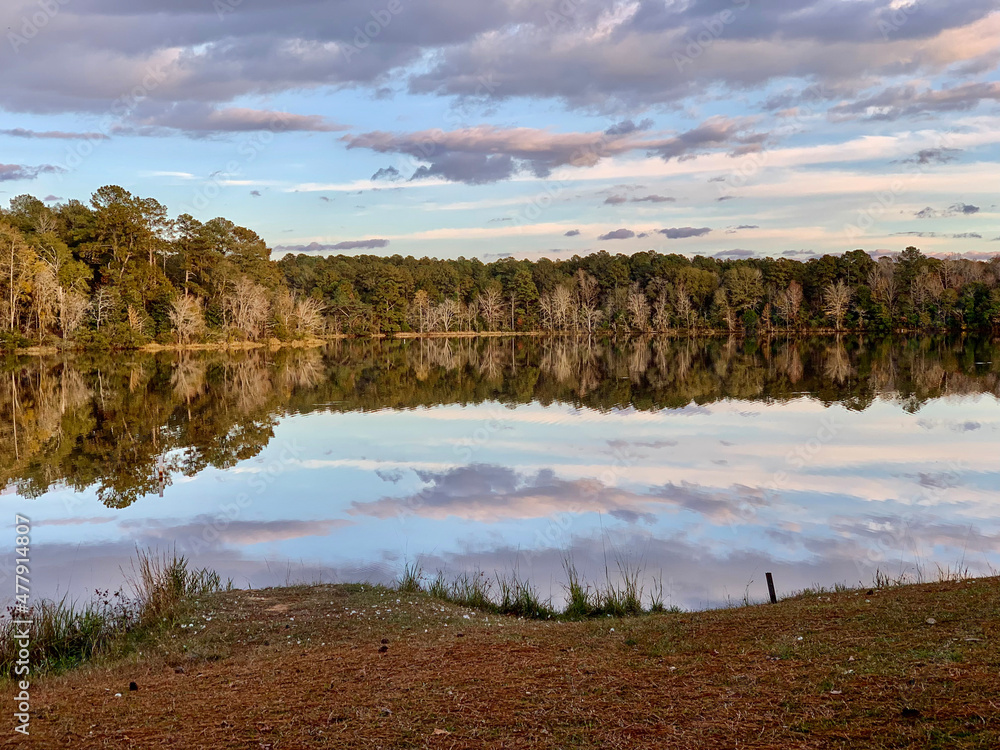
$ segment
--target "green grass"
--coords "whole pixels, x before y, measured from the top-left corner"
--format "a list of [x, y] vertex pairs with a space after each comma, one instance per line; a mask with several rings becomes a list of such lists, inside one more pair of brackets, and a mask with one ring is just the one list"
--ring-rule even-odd
[[[0, 678], [15, 677], [22, 644], [14, 640], [15, 635], [26, 630], [29, 636], [27, 660], [33, 674], [62, 671], [100, 656], [119, 657], [154, 633], [173, 624], [185, 601], [194, 597], [231, 588], [231, 581], [224, 588], [217, 573], [206, 569], [191, 570], [185, 557], [174, 554], [161, 556], [139, 549], [127, 578], [127, 591], [97, 591], [89, 601], [81, 603], [65, 598], [58, 601], [42, 600], [24, 612], [12, 607], [8, 609], [9, 618], [0, 619]], [[15, 624], [15, 620], [28, 623], [27, 627]]]

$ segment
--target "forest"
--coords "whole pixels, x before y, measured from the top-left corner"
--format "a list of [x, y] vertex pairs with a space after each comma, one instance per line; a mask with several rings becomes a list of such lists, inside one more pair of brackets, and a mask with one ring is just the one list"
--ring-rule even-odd
[[720, 332], [754, 334], [781, 331], [889, 331], [990, 329], [1000, 325], [1000, 254], [986, 260], [929, 257], [914, 247], [876, 258], [861, 249], [799, 261], [788, 257], [735, 259], [642, 252], [630, 256], [600, 252], [564, 260], [504, 258], [487, 264], [475, 258], [441, 259], [404, 257], [287, 255], [272, 261], [270, 247], [253, 231], [220, 217], [203, 223], [186, 213], [173, 218], [156, 199], [139, 197], [118, 186], [104, 186], [85, 203], [75, 199], [49, 206], [31, 195], [16, 196], [0, 214], [0, 350], [38, 344], [92, 348], [135, 348], [153, 342], [165, 345], [243, 341], [313, 339], [321, 336], [443, 332], [573, 332], [577, 333]]

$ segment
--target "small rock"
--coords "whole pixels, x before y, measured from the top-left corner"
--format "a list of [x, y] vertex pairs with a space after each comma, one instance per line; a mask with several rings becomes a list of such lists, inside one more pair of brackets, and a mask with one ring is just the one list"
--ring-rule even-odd
[[926, 620], [926, 624], [931, 625], [935, 625], [937, 621], [933, 618], [927, 618]]
[[901, 713], [902, 718], [912, 719], [921, 717], [921, 712], [919, 710], [910, 708], [904, 708]]
[[184, 674], [185, 672], [184, 668], [182, 667], [176, 667], [174, 670], [176, 674]]
[[875, 592], [874, 589], [870, 589], [866, 591], [866, 595], [871, 596], [869, 595], [874, 595]]
[[129, 684], [129, 691], [136, 691], [138, 690], [138, 686], [136, 682], [132, 681]]
[[381, 639], [381, 641], [382, 644], [387, 644], [389, 643], [389, 639], [385, 638]]
[[386, 653], [388, 650], [388, 646], [384, 645], [383, 645], [379, 647], [378, 652], [381, 653]]

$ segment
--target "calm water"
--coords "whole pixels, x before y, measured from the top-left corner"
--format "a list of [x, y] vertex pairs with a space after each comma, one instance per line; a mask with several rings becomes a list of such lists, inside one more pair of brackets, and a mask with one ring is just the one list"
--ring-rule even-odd
[[934, 577], [940, 565], [983, 574], [1000, 567], [1000, 341], [984, 339], [813, 339], [751, 343], [734, 340], [588, 342], [524, 339], [341, 342], [321, 350], [25, 359], [7, 362], [0, 371], [0, 514], [10, 520], [0, 541], [1, 588], [11, 588], [15, 512], [32, 518], [32, 591], [51, 595], [118, 586], [136, 545], [179, 550], [246, 587], [298, 581], [391, 581], [409, 559], [431, 571], [520, 570], [546, 594], [561, 597], [562, 559], [569, 553], [586, 579], [600, 583], [617, 558], [644, 565], [648, 580], [661, 575], [669, 603], [696, 608], [765, 595], [764, 572], [772, 571], [782, 592], [819, 584], [871, 582], [876, 571]]

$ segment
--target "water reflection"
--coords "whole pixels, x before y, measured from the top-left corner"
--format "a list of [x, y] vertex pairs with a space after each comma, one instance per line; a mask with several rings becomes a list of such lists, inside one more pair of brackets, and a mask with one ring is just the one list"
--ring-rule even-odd
[[520, 568], [557, 593], [561, 558], [570, 550], [582, 570], [596, 579], [615, 550], [644, 560], [648, 571], [662, 574], [682, 607], [718, 602], [772, 568], [783, 588], [870, 578], [875, 568], [935, 571], [935, 566], [962, 564], [980, 572], [999, 565], [1000, 526], [995, 509], [1000, 441], [1000, 361], [995, 340], [820, 338], [773, 341], [636, 339], [621, 341], [491, 338], [337, 342], [323, 349], [28, 359], [7, 363], [0, 395], [0, 481], [4, 510], [35, 513], [40, 577], [53, 590], [109, 583], [135, 543], [177, 546], [255, 586], [295, 578], [392, 578], [404, 557], [421, 556], [427, 568]]

